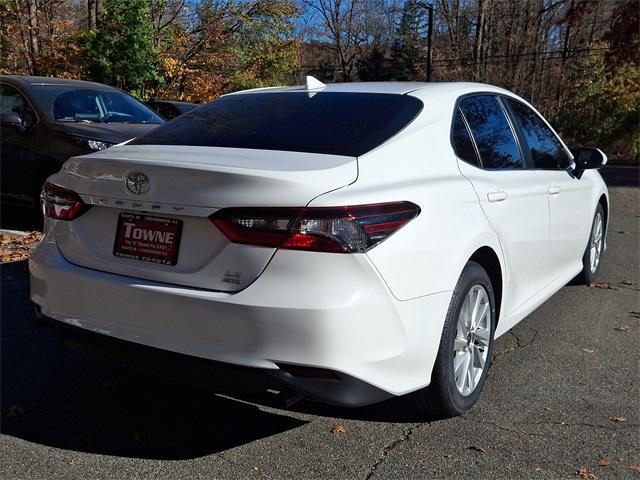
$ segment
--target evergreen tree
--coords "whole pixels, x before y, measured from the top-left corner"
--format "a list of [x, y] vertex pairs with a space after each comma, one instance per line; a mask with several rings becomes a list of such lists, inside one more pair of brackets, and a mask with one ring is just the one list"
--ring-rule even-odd
[[91, 77], [96, 81], [116, 86], [139, 95], [144, 95], [145, 87], [160, 80], [154, 60], [157, 53], [153, 45], [152, 36], [152, 26], [148, 0], [107, 0], [101, 12], [99, 26], [95, 29], [88, 31], [83, 37], [87, 66]]
[[362, 57], [357, 63], [359, 81], [387, 81], [392, 79], [393, 72], [391, 72], [389, 68], [389, 63], [382, 49], [378, 45], [374, 45], [367, 54]]
[[421, 57], [421, 52], [423, 48], [423, 36], [424, 13], [422, 9], [415, 0], [408, 0], [404, 5], [400, 21], [392, 47], [391, 60], [391, 68], [393, 79], [403, 81], [414, 81], [419, 80]]

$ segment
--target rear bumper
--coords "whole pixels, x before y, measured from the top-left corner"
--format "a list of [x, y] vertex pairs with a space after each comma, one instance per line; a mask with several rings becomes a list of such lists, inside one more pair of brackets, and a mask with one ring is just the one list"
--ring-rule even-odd
[[[362, 405], [419, 389], [429, 383], [451, 292], [443, 292], [403, 302], [396, 301], [365, 255], [337, 255], [308, 252], [279, 251], [264, 272], [252, 285], [238, 293], [230, 294], [164, 284], [101, 272], [73, 265], [64, 258], [53, 241], [46, 237], [30, 258], [31, 298], [46, 317], [96, 334], [187, 356], [259, 370], [293, 389], [331, 403], [343, 405]], [[341, 381], [331, 384], [298, 378], [279, 370], [278, 364], [310, 366], [334, 371]]]
[[131, 369], [181, 382], [205, 387], [223, 393], [263, 392], [269, 389], [299, 392], [319, 400], [342, 406], [360, 406], [385, 400], [393, 396], [386, 392], [360, 380], [340, 372], [326, 372], [333, 374], [334, 378], [329, 379], [307, 378], [293, 375], [281, 369], [269, 369], [245, 367], [172, 352], [99, 334], [42, 316], [41, 324], [55, 329], [64, 339], [67, 346], [79, 351]]

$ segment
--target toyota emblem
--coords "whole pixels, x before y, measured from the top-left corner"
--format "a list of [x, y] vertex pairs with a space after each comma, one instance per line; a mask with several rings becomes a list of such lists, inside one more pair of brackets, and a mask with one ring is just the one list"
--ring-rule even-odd
[[126, 187], [128, 190], [130, 192], [137, 195], [146, 194], [150, 190], [150, 186], [148, 177], [144, 174], [139, 172], [134, 172], [127, 175], [126, 180]]

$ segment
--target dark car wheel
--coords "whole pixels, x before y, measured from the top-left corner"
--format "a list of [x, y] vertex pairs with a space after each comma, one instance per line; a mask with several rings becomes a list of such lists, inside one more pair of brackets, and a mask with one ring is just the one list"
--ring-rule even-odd
[[469, 262], [465, 267], [455, 288], [445, 322], [436, 362], [433, 371], [430, 385], [412, 394], [413, 403], [420, 409], [439, 417], [459, 416], [473, 406], [481, 392], [491, 363], [496, 319], [494, 293], [490, 278], [482, 266], [474, 262]]
[[578, 283], [589, 284], [595, 280], [598, 273], [604, 248], [605, 228], [604, 211], [602, 205], [598, 204], [595, 212], [588, 244], [585, 250], [582, 261], [583, 265], [583, 271], [577, 276]]

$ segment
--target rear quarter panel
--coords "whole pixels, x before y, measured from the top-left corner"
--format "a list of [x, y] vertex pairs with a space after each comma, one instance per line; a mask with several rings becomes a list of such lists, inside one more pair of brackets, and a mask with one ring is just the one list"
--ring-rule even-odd
[[354, 184], [318, 197], [311, 202], [311, 206], [324, 206], [375, 203], [395, 201], [410, 201], [420, 206], [421, 214], [390, 237], [367, 253], [397, 300], [407, 300], [440, 292], [453, 290], [464, 266], [473, 253], [482, 246], [489, 246], [501, 257], [501, 250], [496, 236], [479, 206], [478, 199], [469, 181], [460, 174], [450, 142], [450, 122], [453, 105], [453, 100], [443, 100], [440, 105], [431, 105], [431, 110], [440, 114], [423, 114], [395, 138], [358, 159], [359, 176]]

